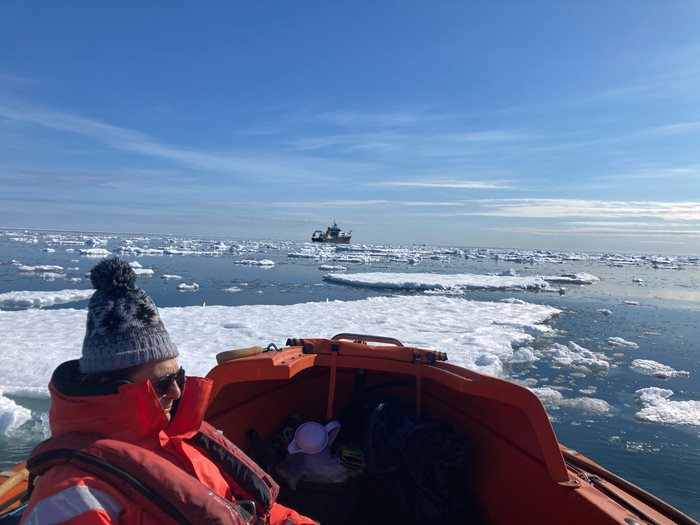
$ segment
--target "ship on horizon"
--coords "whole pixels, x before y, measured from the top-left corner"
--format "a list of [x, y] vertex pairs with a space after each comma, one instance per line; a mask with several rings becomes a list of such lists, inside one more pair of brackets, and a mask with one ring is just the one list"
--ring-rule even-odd
[[342, 231], [337, 225], [335, 221], [334, 221], [332, 226], [328, 227], [325, 232], [321, 230], [316, 230], [312, 235], [311, 242], [340, 243], [345, 244], [349, 243], [352, 235], [352, 231]]

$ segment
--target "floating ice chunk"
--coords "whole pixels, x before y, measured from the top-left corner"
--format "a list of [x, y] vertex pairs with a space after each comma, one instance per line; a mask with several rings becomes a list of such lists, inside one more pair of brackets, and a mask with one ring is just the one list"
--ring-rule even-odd
[[62, 271], [64, 269], [62, 266], [54, 265], [39, 265], [35, 266], [19, 265], [17, 267], [19, 271], [29, 273], [53, 273]]
[[668, 379], [672, 377], [689, 377], [690, 373], [686, 371], [676, 370], [671, 367], [652, 360], [640, 359], [634, 359], [629, 367], [640, 373], [653, 376], [662, 379]]
[[15, 401], [3, 396], [2, 390], [0, 390], [0, 433], [5, 435], [10, 434], [17, 430], [18, 428], [31, 419], [31, 410], [16, 404]]
[[518, 273], [512, 268], [511, 268], [507, 270], [503, 270], [502, 272], [489, 274], [491, 275], [502, 276], [518, 277]]
[[79, 249], [80, 255], [90, 257], [106, 257], [112, 254], [109, 250], [102, 248], [89, 248], [87, 249]]
[[638, 349], [639, 345], [638, 344], [624, 339], [620, 337], [609, 337], [607, 341], [607, 345], [613, 347], [623, 348]]
[[672, 390], [655, 387], [649, 387], [635, 391], [637, 402], [641, 408], [635, 415], [638, 419], [655, 423], [678, 425], [691, 425], [700, 426], [700, 401], [670, 401], [669, 399], [674, 393]]
[[198, 284], [196, 283], [189, 284], [185, 283], [182, 283], [177, 286], [177, 290], [184, 291], [196, 291], [200, 288]]
[[314, 251], [303, 251], [293, 253], [288, 253], [287, 256], [291, 258], [315, 259], [321, 258], [321, 253]]
[[47, 253], [54, 253], [56, 250], [53, 248], [48, 247], [43, 249], [43, 251]]
[[19, 309], [40, 308], [56, 304], [62, 304], [89, 299], [93, 294], [95, 290], [89, 290], [67, 289], [68, 290], [50, 291], [21, 291], [0, 293], [0, 308], [11, 309]]
[[129, 262], [129, 264], [132, 269], [137, 276], [148, 277], [155, 275], [153, 270], [149, 268], [145, 268], [137, 261]]
[[346, 271], [347, 269], [346, 267], [338, 265], [321, 265], [320, 267], [319, 265], [319, 270], [326, 271]]
[[533, 363], [539, 360], [539, 359], [533, 352], [531, 348], [521, 348], [516, 350], [513, 354], [507, 361], [513, 364], [528, 364]]
[[541, 350], [543, 354], [551, 356], [554, 367], [569, 368], [583, 371], [594, 372], [604, 372], [608, 370], [610, 365], [605, 355], [597, 354], [573, 342], [569, 342], [567, 347], [556, 342], [551, 347]]
[[229, 292], [233, 293], [236, 293], [241, 291], [241, 288], [233, 286], [233, 287], [226, 288], [223, 290]]
[[634, 306], [638, 306], [641, 304], [637, 301], [629, 300], [623, 300], [622, 303], [627, 305]]
[[588, 273], [580, 272], [581, 273], [563, 274], [560, 276], [543, 276], [543, 279], [550, 283], [565, 283], [572, 284], [589, 285], [599, 281], [598, 277]]
[[324, 280], [334, 283], [372, 288], [416, 290], [466, 290], [470, 289], [487, 290], [550, 290], [549, 285], [540, 277], [527, 277], [495, 276], [472, 274], [442, 274], [420, 273], [377, 273], [331, 274], [323, 276]]
[[542, 387], [540, 388], [530, 388], [530, 390], [538, 396], [543, 405], [551, 409], [566, 408], [570, 408], [592, 415], [604, 415], [610, 412], [612, 409], [611, 405], [602, 399], [583, 397], [569, 398], [565, 398], [562, 393], [550, 387]]
[[265, 267], [270, 267], [275, 266], [274, 261], [267, 259], [256, 260], [250, 259], [245, 259], [241, 260], [234, 261], [234, 264]]
[[613, 314], [613, 312], [611, 310], [607, 309], [598, 309], [597, 312], [605, 316], [612, 316]]
[[163, 274], [161, 277], [162, 279], [167, 280], [177, 280], [182, 279], [182, 276], [173, 274]]
[[644, 279], [638, 278], [634, 278], [633, 277], [632, 282], [639, 285], [643, 285], [645, 283]]

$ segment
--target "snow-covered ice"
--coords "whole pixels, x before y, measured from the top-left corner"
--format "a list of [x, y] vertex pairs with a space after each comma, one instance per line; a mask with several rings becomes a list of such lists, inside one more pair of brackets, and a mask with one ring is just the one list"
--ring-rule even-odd
[[[559, 313], [557, 309], [547, 306], [522, 302], [481, 302], [441, 296], [413, 296], [409, 297], [378, 297], [355, 301], [339, 301], [304, 303], [285, 306], [269, 305], [187, 307], [159, 309], [164, 323], [181, 354], [180, 360], [189, 373], [203, 376], [215, 363], [215, 355], [224, 350], [274, 343], [281, 347], [289, 337], [329, 337], [342, 332], [365, 333], [395, 337], [409, 345], [447, 351], [450, 362], [493, 374], [501, 374], [504, 362], [514, 354], [514, 348], [525, 347], [534, 340], [534, 334], [554, 331], [546, 322]], [[53, 370], [60, 362], [79, 357], [85, 329], [86, 309], [0, 311], [0, 377], [0, 387], [7, 393], [46, 396], [48, 381]]]
[[669, 398], [675, 394], [672, 390], [655, 387], [648, 387], [636, 391], [636, 396], [640, 409], [635, 415], [640, 420], [657, 423], [676, 425], [689, 425], [700, 426], [700, 401], [695, 400], [679, 401], [671, 401]]
[[620, 337], [609, 337], [607, 340], [607, 345], [613, 347], [619, 348], [623, 348], [638, 349], [639, 345], [638, 344], [624, 339]]
[[68, 290], [50, 291], [21, 291], [0, 293], [0, 309], [16, 309], [39, 308], [56, 304], [62, 304], [89, 299], [93, 294], [95, 290], [66, 289]]
[[662, 364], [652, 360], [642, 359], [634, 359], [629, 367], [640, 373], [653, 376], [662, 379], [668, 379], [674, 377], [689, 377], [690, 373], [682, 370], [677, 370], [667, 365]]
[[601, 354], [593, 352], [571, 341], [570, 341], [567, 346], [557, 343], [541, 351], [542, 354], [550, 357], [554, 366], [562, 368], [570, 368], [586, 372], [605, 372], [610, 368], [610, 364], [605, 356]]
[[24, 407], [18, 405], [12, 400], [3, 396], [2, 390], [0, 390], [0, 434], [10, 434], [31, 419], [31, 411]]
[[243, 259], [234, 261], [234, 264], [254, 266], [265, 267], [270, 267], [275, 266], [275, 262], [271, 260], [267, 259], [256, 260], [252, 259]]
[[537, 388], [530, 388], [539, 398], [546, 407], [551, 409], [566, 408], [570, 408], [592, 415], [605, 415], [612, 411], [612, 406], [604, 400], [586, 397], [565, 398], [561, 392], [550, 387], [541, 387]]
[[376, 272], [376, 273], [328, 274], [322, 277], [325, 281], [341, 284], [374, 288], [414, 290], [500, 290], [551, 290], [549, 284], [541, 277], [534, 276], [530, 277], [481, 275], [475, 274], [444, 274], [422, 273], [390, 273]]

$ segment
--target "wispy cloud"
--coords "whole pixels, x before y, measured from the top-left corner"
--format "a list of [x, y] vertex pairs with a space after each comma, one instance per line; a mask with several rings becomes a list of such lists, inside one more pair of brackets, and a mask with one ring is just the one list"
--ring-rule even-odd
[[483, 199], [477, 202], [485, 209], [478, 211], [465, 213], [471, 215], [503, 217], [536, 218], [561, 218], [576, 217], [609, 218], [628, 218], [651, 217], [663, 220], [700, 221], [700, 202], [665, 202], [643, 201], [617, 201], [557, 199]]
[[441, 181], [437, 180], [425, 180], [423, 181], [391, 181], [375, 183], [378, 186], [398, 187], [421, 188], [437, 188], [460, 189], [509, 189], [513, 188], [511, 183], [504, 181], [446, 180]]
[[511, 232], [517, 234], [525, 234], [555, 236], [574, 235], [581, 235], [607, 237], [611, 236], [620, 237], [628, 237], [638, 239], [643, 239], [649, 237], [669, 238], [669, 237], [697, 239], [700, 235], [700, 229], [690, 230], [644, 229], [646, 230], [630, 230], [621, 228], [617, 229], [613, 228], [603, 229], [567, 228], [557, 229], [553, 228], [521, 227], [513, 226], [515, 227], [485, 227], [484, 230], [500, 232]]
[[417, 124], [422, 124], [432, 122], [437, 122], [455, 118], [455, 115], [451, 114], [428, 113], [421, 111], [417, 112], [413, 111], [378, 112], [346, 111], [339, 110], [316, 113], [311, 115], [312, 119], [339, 126], [354, 127], [400, 127]]
[[90, 138], [116, 149], [168, 161], [175, 164], [207, 172], [231, 175], [250, 175], [274, 177], [299, 180], [310, 179], [320, 180], [329, 179], [328, 173], [361, 172], [374, 167], [366, 163], [347, 161], [338, 161], [314, 157], [277, 155], [268, 153], [261, 154], [247, 153], [223, 154], [201, 151], [160, 142], [141, 132], [113, 125], [72, 113], [33, 108], [0, 105], [0, 117], [12, 121], [75, 134]]
[[676, 180], [680, 179], [700, 183], [700, 165], [689, 165], [687, 166], [665, 167], [642, 167], [623, 173], [616, 173], [592, 178], [592, 180], [612, 181], [657, 180]]

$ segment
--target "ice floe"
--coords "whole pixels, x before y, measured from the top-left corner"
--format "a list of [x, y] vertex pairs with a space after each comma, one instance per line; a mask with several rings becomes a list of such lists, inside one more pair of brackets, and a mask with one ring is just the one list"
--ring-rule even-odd
[[605, 400], [587, 397], [565, 398], [561, 392], [550, 387], [542, 387], [538, 388], [530, 388], [548, 409], [568, 408], [577, 410], [590, 415], [605, 415], [611, 412], [612, 408]]
[[63, 267], [56, 265], [38, 265], [34, 266], [22, 265], [16, 265], [17, 269], [21, 272], [30, 273], [55, 273], [63, 271]]
[[634, 415], [641, 420], [656, 423], [675, 425], [687, 425], [700, 426], [700, 401], [695, 400], [679, 401], [673, 401], [668, 399], [675, 394], [672, 390], [655, 387], [649, 387], [635, 391], [637, 402], [641, 409]]
[[[501, 375], [504, 362], [519, 348], [524, 348], [535, 340], [535, 335], [553, 333], [553, 328], [545, 323], [560, 312], [549, 306], [520, 302], [482, 302], [442, 296], [407, 296], [403, 297], [378, 297], [355, 301], [339, 301], [304, 303], [285, 306], [272, 305], [172, 307], [159, 309], [163, 321], [180, 352], [180, 361], [192, 375], [204, 375], [215, 363], [215, 355], [224, 350], [274, 343], [281, 347], [288, 337], [329, 337], [342, 332], [368, 333], [395, 337], [410, 345], [441, 350], [448, 353], [450, 362], [493, 374]], [[53, 370], [60, 362], [79, 357], [85, 329], [86, 309], [0, 311], [0, 387], [7, 393], [46, 396], [48, 381]]]
[[259, 260], [251, 259], [243, 259], [234, 261], [234, 264], [253, 266], [266, 267], [270, 267], [275, 266], [275, 262], [269, 259], [263, 259]]
[[88, 257], [106, 257], [112, 254], [109, 250], [102, 248], [89, 248], [87, 249], [80, 249], [79, 251], [80, 255]]
[[652, 360], [640, 359], [635, 359], [630, 363], [630, 368], [640, 373], [653, 376], [662, 379], [668, 379], [674, 377], [689, 377], [690, 373], [686, 371], [677, 370], [667, 365], [662, 364]]
[[624, 339], [620, 337], [609, 337], [607, 340], [607, 345], [613, 347], [619, 348], [623, 348], [638, 349], [639, 345], [638, 344]]
[[57, 304], [64, 304], [89, 299], [93, 294], [95, 290], [66, 289], [68, 290], [50, 291], [20, 291], [0, 293], [0, 309], [17, 309], [40, 308]]
[[31, 419], [31, 411], [28, 409], [17, 404], [12, 400], [4, 396], [2, 390], [0, 390], [0, 434], [10, 434], [17, 430], [18, 428]]
[[567, 346], [557, 343], [542, 350], [541, 353], [546, 355], [551, 358], [553, 366], [561, 368], [569, 368], [586, 372], [605, 372], [610, 368], [610, 364], [607, 358], [602, 354], [593, 352], [579, 345], [572, 341], [570, 341]]
[[200, 287], [197, 283], [192, 283], [190, 284], [186, 283], [182, 283], [177, 286], [177, 290], [184, 291], [198, 291]]
[[495, 276], [472, 274], [444, 274], [422, 273], [389, 273], [378, 272], [374, 273], [332, 274], [323, 275], [323, 279], [329, 282], [354, 286], [387, 289], [416, 290], [451, 290], [455, 291], [474, 290], [535, 290], [542, 291], [550, 289], [548, 283], [541, 277], [529, 277]]

